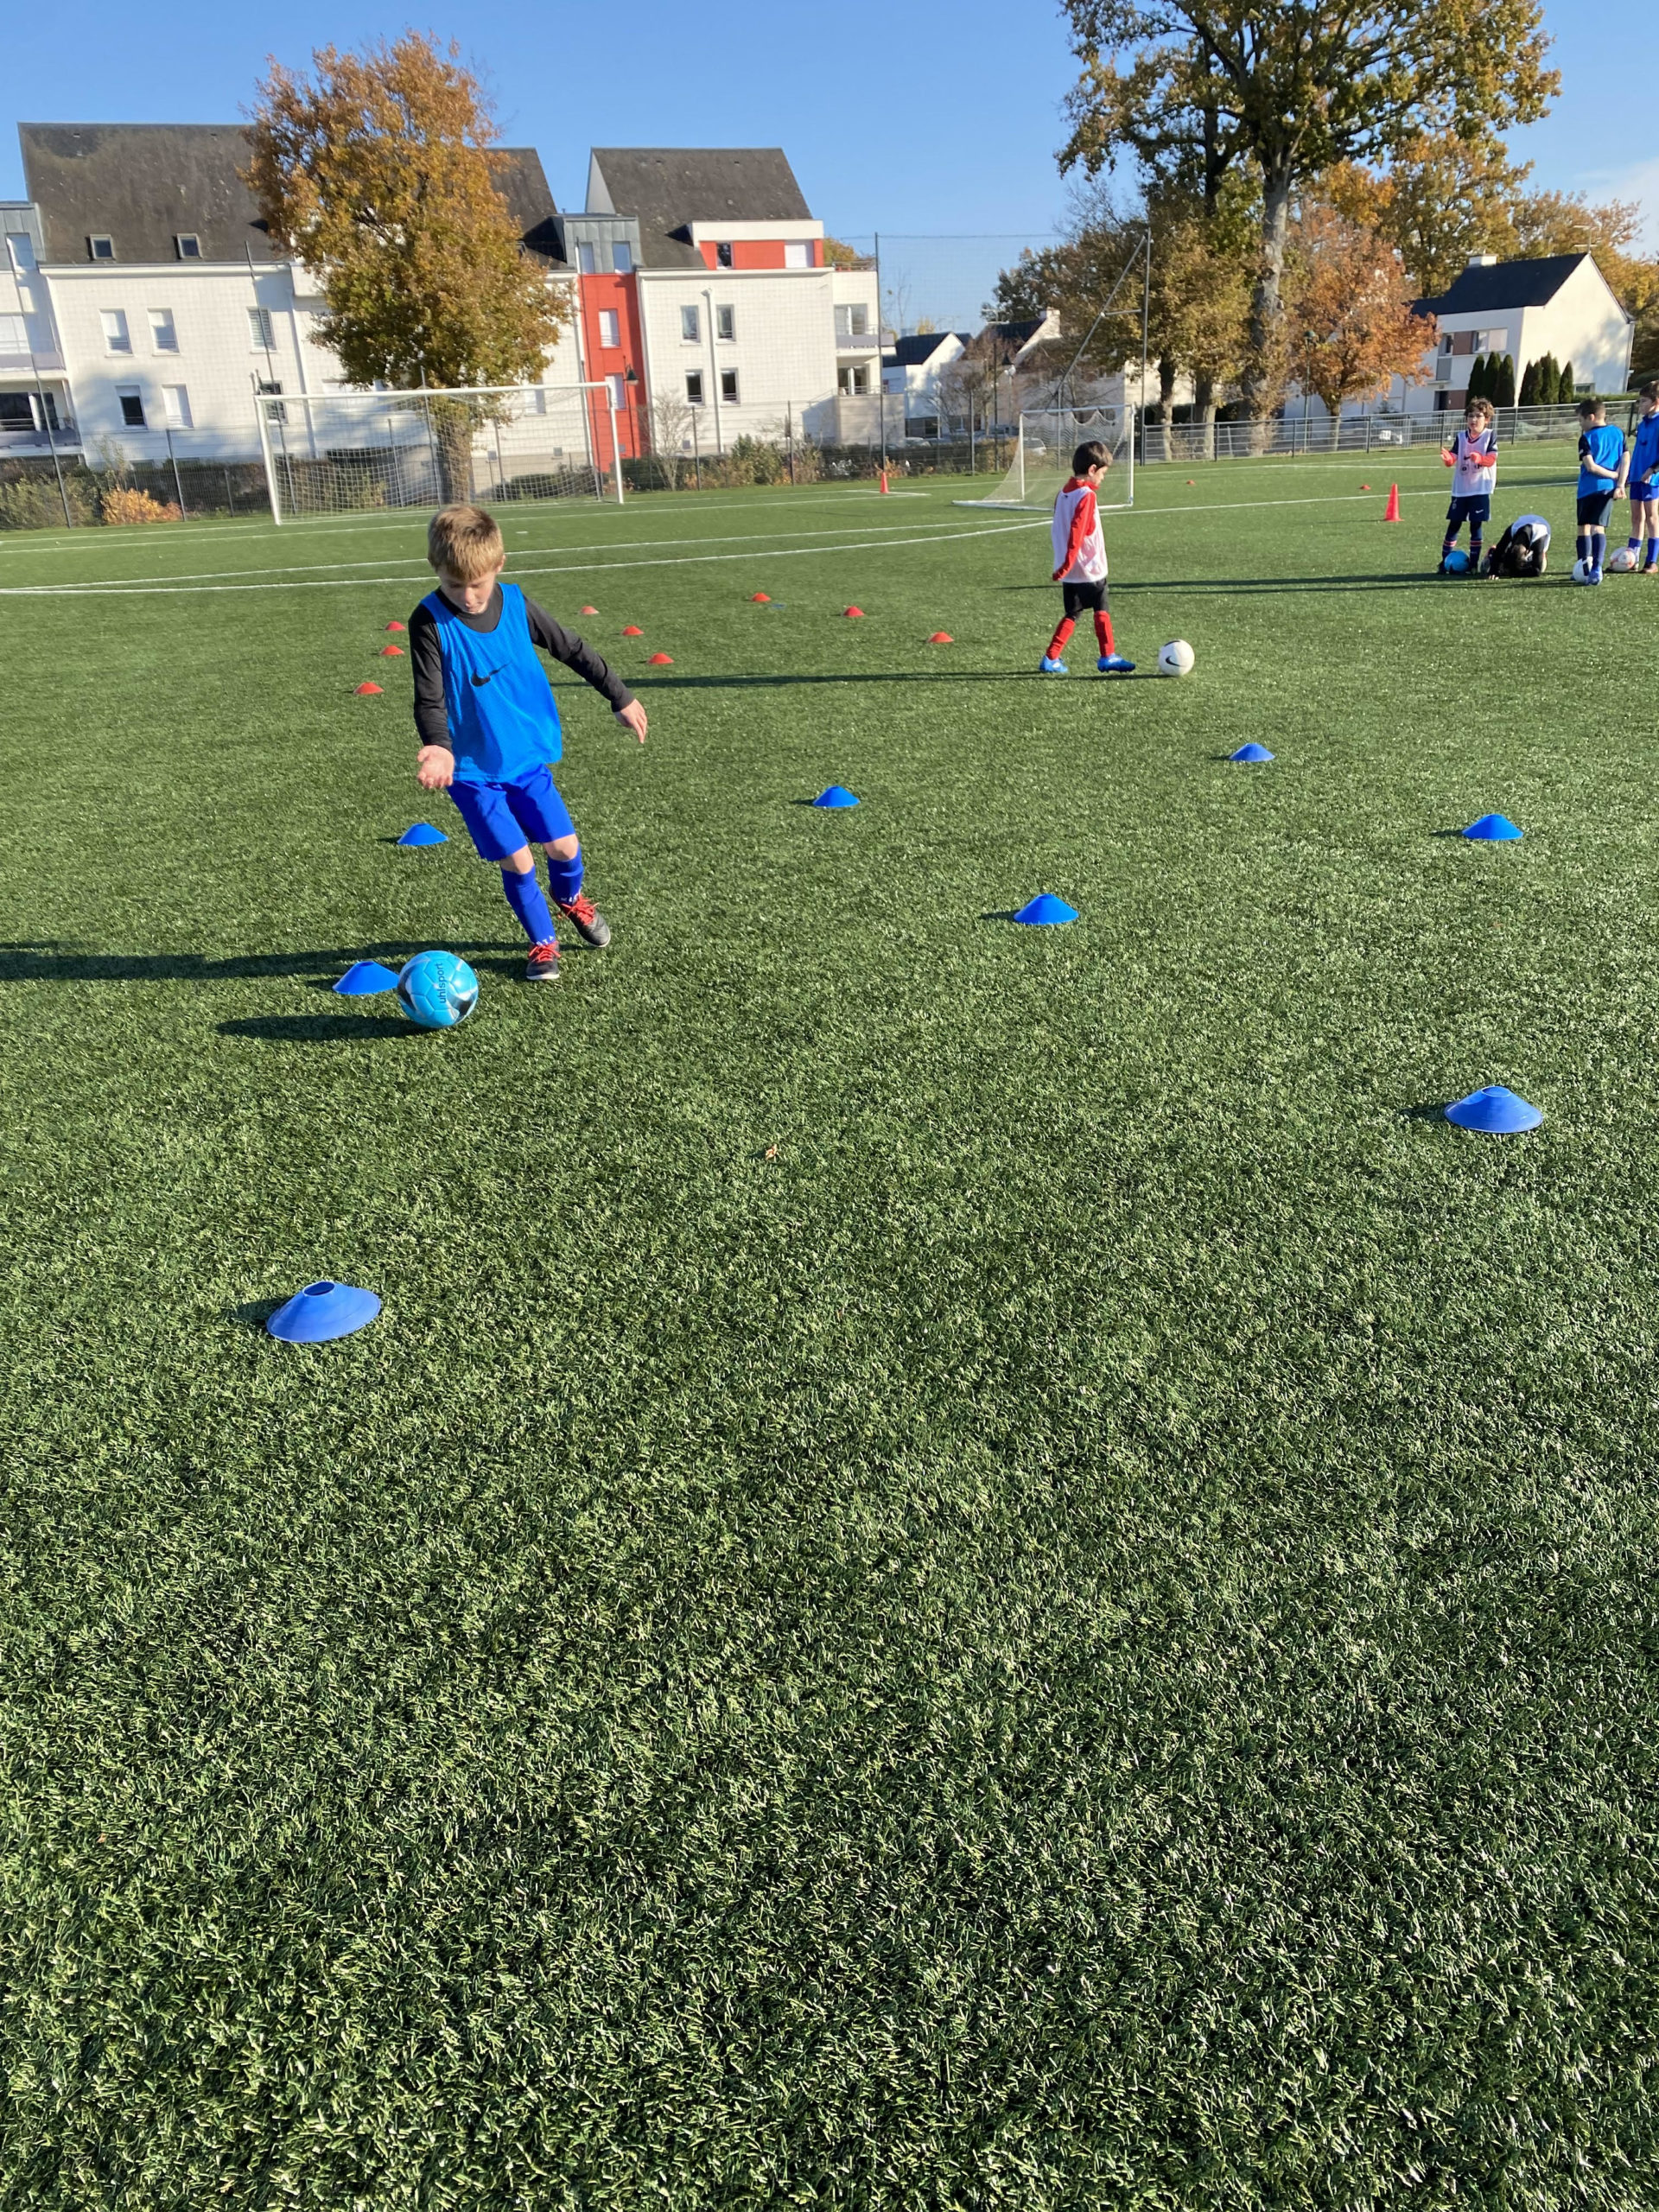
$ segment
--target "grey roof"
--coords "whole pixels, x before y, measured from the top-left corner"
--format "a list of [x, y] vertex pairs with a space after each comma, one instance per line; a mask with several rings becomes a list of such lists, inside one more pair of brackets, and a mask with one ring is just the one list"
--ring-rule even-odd
[[811, 220], [811, 213], [782, 149], [666, 149], [593, 148], [591, 160], [613, 209], [639, 219], [642, 262], [647, 268], [702, 267], [702, 258], [686, 234], [692, 223], [791, 221]]
[[1536, 258], [1502, 261], [1488, 265], [1467, 265], [1445, 293], [1414, 302], [1418, 312], [1442, 315], [1480, 314], [1546, 305], [1589, 255], [1571, 253]]
[[900, 335], [895, 340], [893, 349], [883, 356], [885, 361], [894, 365], [918, 365], [927, 361], [938, 348], [957, 334], [947, 331]]
[[[195, 232], [205, 260], [270, 262], [273, 257], [265, 230], [238, 173], [248, 161], [247, 130], [238, 124], [21, 124], [18, 129], [29, 196], [41, 209], [48, 262], [86, 262], [89, 235], [109, 234], [119, 264], [170, 262], [176, 258], [175, 235]], [[528, 248], [545, 258], [556, 259], [556, 207], [536, 151], [512, 148], [497, 181]]]

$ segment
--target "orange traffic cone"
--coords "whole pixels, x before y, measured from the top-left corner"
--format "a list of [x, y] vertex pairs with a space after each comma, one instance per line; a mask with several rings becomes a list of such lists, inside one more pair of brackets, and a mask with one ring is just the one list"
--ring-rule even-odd
[[880, 473], [880, 484], [879, 487], [880, 494], [887, 495], [889, 491], [888, 476], [887, 471], [884, 467]]
[[1383, 519], [1387, 522], [1399, 522], [1401, 518], [1399, 491], [1397, 483], [1391, 485]]

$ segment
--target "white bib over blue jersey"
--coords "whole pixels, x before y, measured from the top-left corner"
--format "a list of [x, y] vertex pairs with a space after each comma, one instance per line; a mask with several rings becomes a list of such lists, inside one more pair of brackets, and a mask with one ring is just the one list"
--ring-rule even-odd
[[447, 715], [457, 782], [514, 783], [562, 755], [562, 735], [556, 704], [531, 637], [522, 591], [513, 584], [502, 582], [500, 617], [494, 631], [484, 634], [469, 628], [439, 590], [422, 601], [438, 624]]

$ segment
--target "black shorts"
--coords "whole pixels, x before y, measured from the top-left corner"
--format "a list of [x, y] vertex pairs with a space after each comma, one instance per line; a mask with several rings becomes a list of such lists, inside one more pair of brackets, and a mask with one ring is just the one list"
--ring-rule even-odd
[[1613, 495], [1611, 488], [1605, 493], [1599, 493], [1580, 496], [1577, 502], [1577, 524], [1580, 530], [1605, 527], [1606, 520], [1612, 504]]
[[1109, 603], [1107, 582], [1103, 580], [1096, 582], [1066, 582], [1062, 586], [1065, 615], [1074, 622], [1082, 613], [1109, 610]]

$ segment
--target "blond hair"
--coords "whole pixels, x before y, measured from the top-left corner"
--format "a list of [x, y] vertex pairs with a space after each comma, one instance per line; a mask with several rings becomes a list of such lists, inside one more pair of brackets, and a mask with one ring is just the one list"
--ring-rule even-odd
[[1474, 412], [1483, 416], [1487, 422], [1495, 421], [1495, 411], [1492, 403], [1483, 396], [1478, 395], [1465, 401], [1465, 413]]
[[500, 527], [491, 514], [474, 505], [459, 504], [442, 508], [434, 516], [429, 528], [427, 545], [428, 563], [437, 573], [463, 582], [471, 582], [505, 564], [505, 548]]

